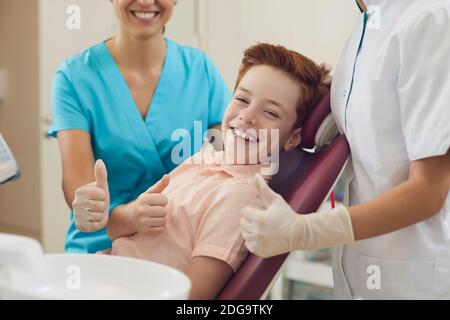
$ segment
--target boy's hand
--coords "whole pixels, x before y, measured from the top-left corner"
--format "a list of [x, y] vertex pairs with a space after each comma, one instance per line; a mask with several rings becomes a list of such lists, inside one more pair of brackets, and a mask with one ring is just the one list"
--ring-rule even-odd
[[105, 227], [108, 221], [109, 215], [110, 198], [107, 177], [107, 170], [103, 160], [98, 160], [95, 164], [94, 169], [95, 181], [78, 188], [75, 192], [75, 197], [72, 203], [72, 205], [76, 227], [82, 232], [95, 232]]
[[166, 223], [168, 197], [162, 194], [162, 193], [168, 185], [170, 181], [170, 175], [165, 175], [162, 179], [139, 196], [136, 201], [132, 203], [132, 211], [130, 217], [130, 222], [133, 228], [137, 232], [151, 229], [161, 231]]

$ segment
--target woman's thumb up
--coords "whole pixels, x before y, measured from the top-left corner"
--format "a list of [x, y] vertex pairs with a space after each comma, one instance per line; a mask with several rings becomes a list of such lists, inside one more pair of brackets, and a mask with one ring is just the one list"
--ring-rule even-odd
[[76, 227], [82, 232], [95, 232], [105, 227], [108, 221], [109, 216], [110, 198], [107, 179], [107, 170], [103, 160], [98, 160], [94, 166], [94, 173], [95, 181], [80, 187], [75, 191], [75, 197], [72, 205]]
[[101, 160], [97, 160], [94, 167], [94, 174], [95, 178], [96, 186], [103, 189], [103, 190], [108, 191], [107, 171], [106, 167], [103, 161]]
[[104, 190], [105, 191], [105, 195], [104, 204], [105, 205], [104, 218], [105, 219], [109, 216], [110, 197], [107, 176], [107, 170], [106, 166], [102, 160], [97, 160], [94, 167], [94, 171], [95, 181], [96, 187], [97, 187]]

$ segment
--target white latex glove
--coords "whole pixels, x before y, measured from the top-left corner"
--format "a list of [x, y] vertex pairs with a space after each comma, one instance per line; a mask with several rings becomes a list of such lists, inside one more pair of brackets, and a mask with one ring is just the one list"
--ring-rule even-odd
[[242, 234], [246, 245], [249, 251], [257, 255], [265, 258], [285, 253], [296, 250], [304, 250], [331, 247], [354, 242], [353, 230], [350, 217], [347, 209], [343, 206], [324, 212], [302, 215], [295, 213], [280, 195], [272, 191], [262, 177], [259, 174], [256, 178], [256, 182], [258, 186], [259, 196], [267, 210], [261, 210], [249, 207], [246, 207], [242, 209], [243, 216], [241, 220]]
[[75, 192], [75, 197], [72, 203], [72, 207], [76, 226], [81, 232], [95, 232], [105, 227], [108, 221], [109, 215], [110, 198], [107, 177], [107, 170], [103, 160], [99, 160], [95, 163], [94, 170], [95, 181], [78, 188]]
[[130, 222], [133, 228], [137, 232], [151, 229], [156, 230], [160, 230], [165, 226], [166, 222], [168, 198], [162, 193], [170, 182], [170, 176], [166, 174], [163, 178], [143, 193], [132, 203], [130, 208], [131, 212], [130, 217]]

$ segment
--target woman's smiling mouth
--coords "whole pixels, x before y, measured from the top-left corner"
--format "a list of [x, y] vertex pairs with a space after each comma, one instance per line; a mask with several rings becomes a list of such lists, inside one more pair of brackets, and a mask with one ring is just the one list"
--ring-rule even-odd
[[140, 21], [145, 22], [151, 22], [157, 18], [159, 16], [160, 12], [152, 11], [130, 11], [130, 12], [134, 17]]

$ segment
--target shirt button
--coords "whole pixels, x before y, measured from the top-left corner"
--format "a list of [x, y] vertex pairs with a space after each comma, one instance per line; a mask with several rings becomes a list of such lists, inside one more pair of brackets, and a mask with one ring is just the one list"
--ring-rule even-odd
[[344, 90], [343, 93], [342, 97], [345, 98], [346, 98], [347, 94], [347, 90]]

